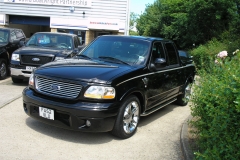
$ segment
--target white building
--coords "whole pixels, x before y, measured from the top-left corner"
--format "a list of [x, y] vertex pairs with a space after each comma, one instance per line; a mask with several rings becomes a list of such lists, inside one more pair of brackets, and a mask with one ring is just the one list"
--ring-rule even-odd
[[87, 44], [95, 38], [100, 35], [108, 34], [121, 35], [128, 35], [129, 29], [129, 20], [130, 16], [129, 7], [130, 0], [0, 0], [0, 27], [21, 28], [25, 33], [27, 37], [29, 37], [36, 32], [44, 31], [59, 32], [63, 32], [74, 33], [78, 35], [80, 39], [83, 43]]

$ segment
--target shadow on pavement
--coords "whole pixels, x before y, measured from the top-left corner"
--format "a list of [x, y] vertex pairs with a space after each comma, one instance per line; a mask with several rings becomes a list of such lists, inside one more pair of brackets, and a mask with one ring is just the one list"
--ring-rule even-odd
[[99, 133], [85, 132], [81, 132], [70, 130], [64, 129], [49, 125], [34, 119], [30, 117], [29, 116], [26, 120], [26, 125], [37, 132], [41, 133], [48, 136], [58, 139], [75, 143], [79, 143], [92, 145], [99, 144], [108, 143], [108, 142], [113, 140], [114, 139], [118, 140], [119, 139], [113, 136], [109, 133], [108, 132], [104, 133], [98, 132]]
[[157, 120], [163, 116], [173, 111], [173, 109], [179, 107], [183, 107], [181, 106], [176, 105], [173, 103], [171, 104], [166, 106], [147, 116], [141, 117], [140, 118], [139, 128], [140, 127], [146, 126], [152, 122]]

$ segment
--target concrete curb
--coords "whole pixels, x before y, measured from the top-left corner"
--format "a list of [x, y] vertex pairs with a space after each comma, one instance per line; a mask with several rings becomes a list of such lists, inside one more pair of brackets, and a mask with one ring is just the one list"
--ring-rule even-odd
[[180, 139], [181, 147], [183, 154], [185, 160], [192, 160], [194, 159], [194, 155], [189, 144], [188, 131], [188, 121], [192, 119], [192, 118], [191, 114], [188, 118], [187, 117], [182, 126], [182, 127], [180, 135]]

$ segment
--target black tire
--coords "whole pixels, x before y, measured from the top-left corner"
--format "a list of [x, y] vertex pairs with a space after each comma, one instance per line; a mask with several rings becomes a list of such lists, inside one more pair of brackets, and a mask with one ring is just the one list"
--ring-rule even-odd
[[140, 117], [140, 103], [137, 97], [135, 96], [130, 96], [123, 101], [119, 110], [115, 124], [112, 131], [111, 132], [113, 135], [122, 139], [125, 139], [131, 137], [136, 132], [138, 125]]
[[12, 77], [11, 76], [13, 83], [19, 83], [23, 82], [23, 79], [20, 79]]
[[4, 79], [8, 76], [7, 75], [8, 70], [6, 60], [2, 59], [0, 59], [0, 80]]
[[183, 94], [182, 94], [177, 97], [177, 101], [176, 101], [178, 105], [185, 106], [187, 105], [190, 99], [191, 93], [191, 83], [187, 82], [184, 88]]

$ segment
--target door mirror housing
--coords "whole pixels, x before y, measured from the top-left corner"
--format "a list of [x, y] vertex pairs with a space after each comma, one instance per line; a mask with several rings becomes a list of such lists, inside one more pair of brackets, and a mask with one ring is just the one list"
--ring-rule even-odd
[[17, 40], [13, 40], [12, 43], [13, 44], [17, 44], [21, 41], [19, 40], [15, 39]]
[[156, 64], [158, 64], [166, 66], [167, 62], [166, 64], [166, 59], [162, 58], [156, 58], [154, 62]]
[[166, 59], [162, 58], [156, 58], [153, 64], [152, 62], [150, 65], [150, 69], [154, 71], [158, 69], [158, 68], [162, 68], [167, 66], [167, 64]]
[[19, 44], [21, 47], [25, 45], [25, 41], [23, 40], [22, 39], [19, 43]]

